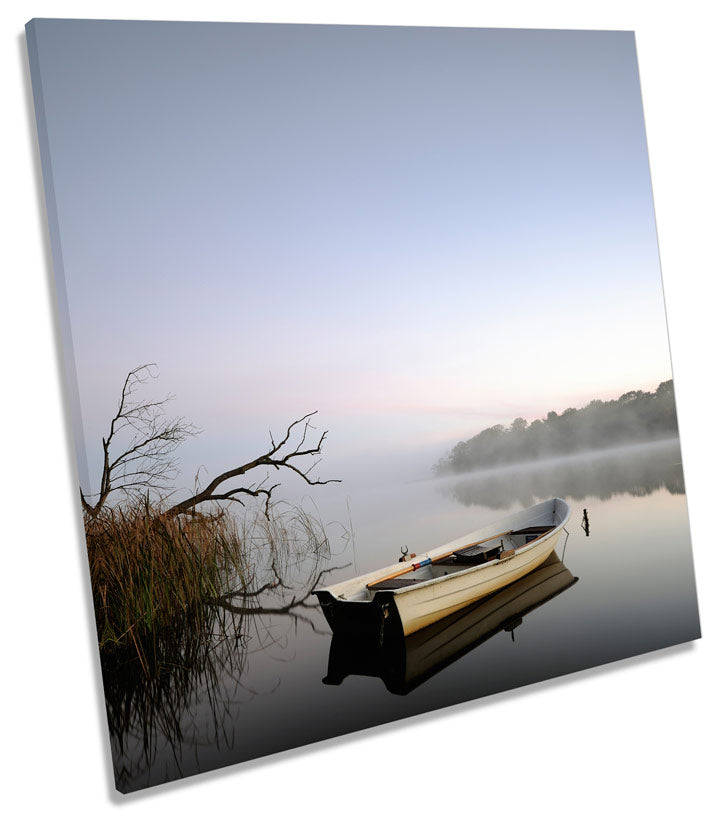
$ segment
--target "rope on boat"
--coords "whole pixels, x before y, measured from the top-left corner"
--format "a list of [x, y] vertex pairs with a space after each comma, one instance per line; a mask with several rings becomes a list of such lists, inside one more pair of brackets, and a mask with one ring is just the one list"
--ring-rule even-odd
[[565, 553], [565, 549], [570, 535], [570, 533], [564, 525], [562, 530], [566, 532], [566, 538], [563, 546], [563, 550], [561, 560], [561, 562], [564, 562]]

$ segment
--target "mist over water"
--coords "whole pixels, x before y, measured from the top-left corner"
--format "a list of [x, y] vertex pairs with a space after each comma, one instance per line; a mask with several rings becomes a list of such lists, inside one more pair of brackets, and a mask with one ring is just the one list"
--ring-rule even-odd
[[603, 500], [622, 493], [642, 497], [662, 488], [673, 494], [684, 494], [685, 488], [678, 439], [647, 445], [638, 445], [553, 459], [480, 472], [459, 479], [455, 476], [440, 482], [440, 491], [449, 495], [464, 505], [484, 506], [492, 509], [506, 509], [517, 503], [528, 506], [546, 497], [559, 497], [580, 501], [590, 498]]

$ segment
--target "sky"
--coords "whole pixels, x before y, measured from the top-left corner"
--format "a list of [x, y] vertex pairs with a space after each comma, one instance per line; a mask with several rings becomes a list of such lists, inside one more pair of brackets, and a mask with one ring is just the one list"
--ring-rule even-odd
[[46, 191], [50, 181], [57, 211], [57, 241], [53, 244], [62, 325], [72, 333], [72, 358], [90, 475], [99, 473], [100, 439], [113, 413], [125, 373], [141, 363], [156, 362], [160, 373], [154, 394], [175, 393], [174, 409], [204, 431], [185, 447], [186, 476], [202, 462], [212, 473], [259, 453], [273, 431], [314, 409], [329, 432], [325, 458], [334, 474], [351, 463], [382, 470], [392, 460], [409, 457], [423, 475], [448, 447], [492, 424], [534, 418], [634, 389], [653, 389], [671, 374], [634, 36], [628, 32], [73, 21], [40, 20], [33, 24], [44, 120], [47, 131]]

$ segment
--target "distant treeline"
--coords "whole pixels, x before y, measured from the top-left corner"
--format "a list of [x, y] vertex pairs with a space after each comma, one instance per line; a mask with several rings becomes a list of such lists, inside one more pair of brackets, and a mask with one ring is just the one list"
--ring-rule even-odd
[[568, 408], [561, 415], [551, 410], [546, 418], [528, 423], [524, 418], [516, 418], [508, 428], [498, 424], [487, 428], [468, 440], [460, 442], [433, 467], [436, 474], [458, 473], [498, 465], [558, 456], [582, 451], [602, 449], [626, 443], [635, 443], [677, 436], [678, 432], [673, 383], [670, 379], [660, 384], [654, 393], [637, 390], [625, 393], [617, 399], [608, 401], [594, 400], [581, 409]]

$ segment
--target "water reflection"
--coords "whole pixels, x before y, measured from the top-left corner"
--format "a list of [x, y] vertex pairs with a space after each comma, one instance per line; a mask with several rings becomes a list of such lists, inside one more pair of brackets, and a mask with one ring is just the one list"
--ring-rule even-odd
[[157, 782], [176, 778], [201, 767], [198, 758], [212, 748], [224, 753], [236, 744], [235, 717], [237, 709], [260, 695], [274, 694], [282, 675], [252, 682], [249, 673], [252, 655], [262, 654], [271, 661], [285, 662], [284, 652], [296, 638], [300, 626], [327, 636], [331, 633], [317, 626], [313, 613], [317, 607], [310, 592], [327, 574], [345, 566], [320, 568], [330, 556], [314, 551], [309, 555], [299, 554], [297, 549], [274, 550], [265, 569], [267, 577], [258, 573], [258, 589], [241, 588], [216, 599], [200, 616], [181, 618], [170, 628], [147, 636], [140, 644], [101, 651], [101, 664], [116, 786], [123, 793]]
[[[117, 787], [127, 792], [418, 714], [696, 638], [699, 632], [679, 449], [674, 443], [589, 458], [575, 457], [527, 470], [513, 469], [382, 488], [381, 502], [354, 515], [359, 555], [368, 570], [390, 563], [401, 544], [444, 543], [451, 534], [471, 530], [477, 517], [497, 517], [474, 505], [480, 499], [469, 494], [463, 508], [450, 490], [456, 483], [476, 484], [484, 500], [506, 508], [527, 492], [529, 505], [537, 499], [560, 494], [572, 502], [577, 522], [586, 506], [593, 536], [571, 535], [565, 556], [561, 551], [537, 570], [495, 596], [405, 639], [383, 647], [332, 638], [319, 611], [302, 600], [322, 566], [348, 563], [350, 552], [297, 561], [297, 549], [268, 556], [267, 570], [257, 576], [251, 590], [276, 585], [261, 596], [234, 596], [202, 625], [179, 626], [172, 634], [159, 635], [151, 655], [154, 664], [147, 675], [133, 654], [102, 657]], [[577, 501], [595, 495], [610, 500]], [[575, 573], [583, 579], [574, 590]]]
[[376, 639], [334, 635], [331, 644], [325, 685], [340, 685], [349, 674], [381, 678], [390, 693], [405, 695], [501, 631], [509, 632], [514, 641], [514, 631], [521, 626], [524, 617], [572, 586], [577, 580], [554, 551], [543, 564], [531, 573], [480, 603], [460, 611], [405, 638], [401, 636], [381, 643]]
[[268, 654], [275, 645], [280, 656], [301, 623], [319, 631], [307, 610], [314, 607], [303, 599], [282, 605], [242, 606], [228, 604], [217, 611], [208, 611], [206, 624], [188, 623], [165, 634], [156, 635], [152, 645], [145, 653], [152, 658], [152, 667], [144, 668], [136, 650], [100, 654], [116, 785], [123, 793], [152, 783], [143, 780], [152, 769], [165, 769], [164, 781], [184, 774], [204, 748], [230, 749], [235, 742], [233, 713], [237, 707], [259, 695], [271, 695], [280, 683], [274, 679], [262, 688], [250, 687], [245, 680], [251, 655], [261, 652]]
[[561, 497], [577, 501], [592, 498], [606, 500], [617, 494], [629, 494], [636, 497], [644, 497], [659, 489], [666, 489], [672, 494], [684, 494], [685, 490], [681, 463], [679, 442], [673, 441], [649, 446], [635, 447], [598, 454], [575, 456], [539, 464], [535, 463], [478, 473], [453, 482], [443, 481], [441, 491], [466, 506], [478, 505], [494, 509], [505, 509], [519, 503], [527, 507], [547, 497]]

